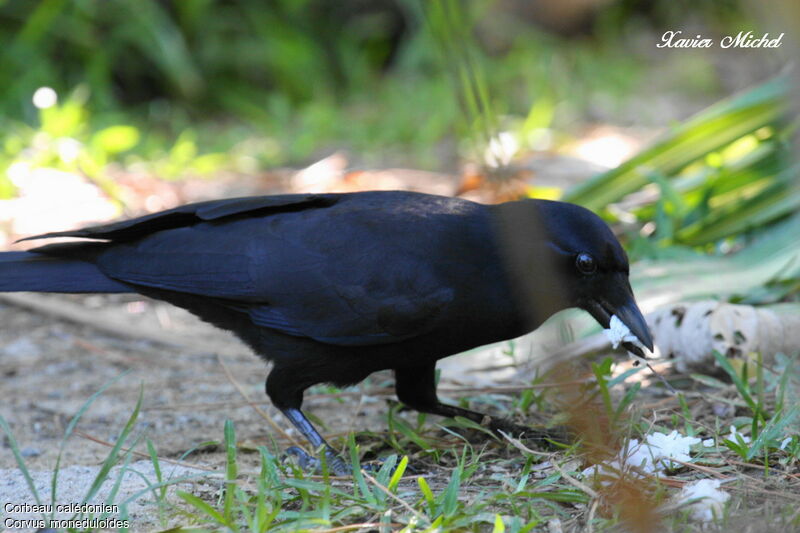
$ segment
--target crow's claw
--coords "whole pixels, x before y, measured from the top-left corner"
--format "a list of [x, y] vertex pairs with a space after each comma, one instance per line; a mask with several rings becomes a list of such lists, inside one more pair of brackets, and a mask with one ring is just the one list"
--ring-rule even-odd
[[296, 458], [297, 465], [304, 471], [318, 471], [321, 467], [321, 462], [316, 458], [312, 456], [298, 446], [291, 446], [284, 451], [285, 456], [292, 456]]
[[[322, 473], [322, 462], [317, 458], [312, 456], [298, 446], [293, 446], [286, 449], [284, 453], [287, 455], [296, 457], [298, 466], [305, 471], [320, 474]], [[325, 452], [327, 466], [330, 473], [337, 476], [348, 476], [352, 474], [352, 469], [337, 454], [328, 448]]]

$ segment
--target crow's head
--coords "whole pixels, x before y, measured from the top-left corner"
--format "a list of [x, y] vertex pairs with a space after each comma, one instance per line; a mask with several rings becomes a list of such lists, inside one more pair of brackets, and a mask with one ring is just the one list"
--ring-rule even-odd
[[[629, 281], [629, 263], [625, 252], [619, 242], [606, 223], [589, 210], [575, 205], [561, 202], [537, 201], [541, 220], [545, 230], [548, 254], [551, 258], [551, 263], [560, 276], [562, 289], [566, 294], [569, 305], [586, 310], [605, 328], [609, 328], [611, 317], [615, 314], [649, 350], [653, 351], [653, 342], [645, 320], [635, 301]], [[626, 342], [623, 346], [630, 351], [642, 355], [641, 350], [633, 344]]]

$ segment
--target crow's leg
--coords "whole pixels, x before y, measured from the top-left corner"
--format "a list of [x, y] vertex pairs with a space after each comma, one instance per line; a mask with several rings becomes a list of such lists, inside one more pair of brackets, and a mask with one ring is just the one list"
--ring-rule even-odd
[[[303, 435], [315, 450], [323, 447], [329, 470], [334, 474], [340, 476], [346, 476], [351, 474], [352, 470], [325, 440], [321, 436], [310, 422], [300, 410], [296, 408], [285, 408], [281, 410], [284, 414]], [[286, 450], [289, 454], [295, 455], [299, 458], [301, 467], [308, 468], [314, 470], [321, 466], [319, 460], [310, 456], [303, 450], [295, 445]]]
[[[266, 381], [266, 392], [275, 406], [283, 413], [305, 438], [314, 450], [323, 448], [329, 470], [336, 475], [346, 476], [352, 473], [351, 469], [324, 439], [301, 411], [303, 392], [307, 386], [303, 385], [291, 369], [275, 367], [269, 375]], [[312, 458], [304, 451], [297, 447], [291, 447], [286, 452], [298, 456], [301, 466], [314, 466], [318, 465], [318, 460]]]
[[410, 368], [395, 369], [395, 389], [399, 400], [406, 405], [418, 411], [452, 418], [458, 416], [466, 418], [484, 426], [495, 432], [502, 431], [514, 437], [522, 436], [529, 439], [544, 440], [556, 435], [529, 427], [519, 425], [509, 421], [460, 407], [448, 405], [441, 403], [436, 393], [435, 376], [435, 363], [428, 365]]

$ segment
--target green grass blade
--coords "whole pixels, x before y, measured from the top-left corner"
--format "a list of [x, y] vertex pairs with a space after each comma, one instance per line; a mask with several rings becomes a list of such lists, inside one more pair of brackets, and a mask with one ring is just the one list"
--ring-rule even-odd
[[[106, 503], [110, 505], [114, 503], [118, 493], [129, 467], [132, 456], [132, 446], [125, 455], [124, 460], [117, 477], [112, 488], [109, 492]], [[104, 482], [107, 476], [103, 478]], [[144, 482], [148, 484], [149, 480]], [[109, 513], [104, 513], [104, 516]]]
[[421, 476], [417, 476], [417, 483], [424, 500], [427, 503], [430, 516], [433, 517], [437, 515], [437, 507], [436, 500], [431, 490], [429, 485], [426, 480]]
[[224, 426], [224, 435], [226, 454], [226, 473], [225, 488], [223, 508], [223, 515], [228, 523], [234, 523], [233, 514], [234, 497], [236, 486], [235, 482], [238, 475], [236, 441], [235, 431], [233, 423], [230, 419], [226, 419]]
[[24, 459], [21, 454], [18, 444], [7, 422], [4, 417], [0, 416], [0, 427], [6, 435], [7, 440], [15, 459], [17, 465], [25, 480], [27, 485], [37, 504], [42, 505], [39, 495], [34, 483], [25, 463]]
[[404, 455], [401, 459], [397, 467], [391, 477], [387, 486], [387, 487], [390, 492], [394, 492], [397, 488], [408, 465], [409, 460], [407, 455]]
[[461, 477], [463, 470], [463, 462], [459, 460], [459, 464], [452, 471], [449, 483], [444, 492], [442, 504], [442, 512], [444, 516], [450, 516], [454, 515], [458, 507], [458, 496], [461, 484]]
[[636, 395], [641, 388], [641, 382], [636, 382], [628, 389], [623, 397], [620, 401], [613, 413], [613, 419], [615, 422], [619, 420], [626, 409], [630, 405], [631, 405]]
[[800, 405], [795, 405], [784, 415], [781, 413], [777, 413], [770, 419], [756, 438], [754, 439], [747, 452], [745, 458], [750, 460], [757, 456], [770, 442], [781, 439], [783, 428], [793, 422], [794, 418], [800, 413]]
[[[83, 503], [90, 502], [97, 492], [106, 480], [111, 469], [115, 466], [118, 461], [120, 451], [126, 442], [136, 423], [143, 399], [143, 392], [144, 388], [142, 384], [134, 410], [129, 417], [113, 447], [104, 461], [98, 473], [89, 489], [83, 499]], [[134, 447], [131, 444], [130, 448]]]
[[366, 481], [361, 471], [360, 460], [358, 454], [358, 449], [356, 444], [354, 434], [350, 433], [348, 436], [348, 447], [350, 455], [352, 474], [355, 481], [355, 484], [361, 492], [361, 496], [367, 500], [372, 505], [377, 505], [377, 500]]
[[[387, 486], [389, 482], [391, 476], [397, 462], [397, 455], [393, 454], [386, 458], [385, 459], [378, 472], [375, 477], [379, 484], [383, 486]], [[381, 492], [382, 496], [384, 494]]]
[[725, 356], [714, 350], [713, 355], [718, 364], [729, 376], [733, 382], [737, 390], [742, 398], [755, 415], [761, 414], [765, 419], [769, 417], [760, 410], [758, 403], [753, 397], [750, 391], [750, 387], [742, 377], [735, 370]]
[[228, 525], [223, 515], [207, 503], [198, 497], [189, 493], [182, 491], [178, 491], [177, 496], [215, 522], [223, 526], [227, 526]]
[[97, 398], [110, 387], [129, 373], [130, 369], [126, 371], [104, 384], [99, 390], [92, 394], [73, 417], [65, 430], [60, 446], [51, 482], [51, 503], [55, 505], [57, 494], [57, 482], [61, 459], [66, 446], [67, 441], [71, 435], [79, 420]]

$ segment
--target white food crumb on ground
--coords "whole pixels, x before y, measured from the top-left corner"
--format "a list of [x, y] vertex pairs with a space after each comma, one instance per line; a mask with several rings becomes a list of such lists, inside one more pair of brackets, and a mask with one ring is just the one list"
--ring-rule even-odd
[[621, 451], [617, 458], [609, 463], [594, 465], [582, 471], [584, 477], [600, 474], [604, 476], [617, 477], [622, 470], [638, 469], [646, 474], [660, 473], [667, 469], [681, 466], [672, 460], [690, 462], [689, 448], [700, 442], [699, 438], [683, 436], [675, 430], [668, 434], [656, 432], [646, 437], [645, 442], [640, 443], [638, 439], [631, 439], [627, 444], [625, 450]]
[[680, 504], [685, 504], [693, 500], [698, 500], [689, 504], [690, 516], [693, 520], [708, 522], [712, 520], [715, 516], [720, 518], [725, 503], [730, 497], [729, 493], [719, 490], [721, 480], [714, 480], [704, 479], [685, 484], [677, 498]]
[[604, 329], [603, 332], [607, 337], [615, 350], [623, 342], [629, 342], [641, 348], [645, 347], [640, 341], [620, 319], [617, 315], [612, 315], [608, 329]]
[[662, 433], [656, 432], [646, 437], [646, 443], [651, 449], [658, 450], [661, 460], [667, 468], [677, 468], [681, 464], [672, 462], [668, 459], [673, 459], [684, 462], [691, 462], [691, 457], [689, 453], [690, 446], [700, 443], [701, 439], [694, 437], [685, 437], [679, 434], [677, 430], [673, 430], [670, 434], [666, 435]]
[[[731, 425], [730, 428], [730, 434], [724, 439], [737, 443], [742, 443], [746, 444], [751, 442], [751, 438], [738, 431], [735, 426]], [[719, 444], [712, 438], [701, 441], [704, 447], [713, 447]], [[788, 445], [791, 440], [791, 436], [782, 441], [780, 448], [782, 450]]]
[[735, 426], [731, 425], [730, 428], [730, 435], [728, 436], [728, 440], [737, 443], [740, 441], [746, 444], [751, 442], [751, 439], [747, 436], [739, 432], [738, 431]]

